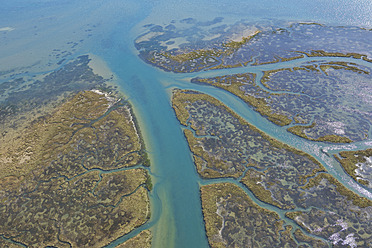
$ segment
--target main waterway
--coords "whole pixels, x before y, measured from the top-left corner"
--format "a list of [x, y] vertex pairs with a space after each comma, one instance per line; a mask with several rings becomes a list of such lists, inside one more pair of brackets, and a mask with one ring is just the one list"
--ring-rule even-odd
[[[192, 84], [190, 78], [198, 76], [212, 76], [246, 72], [259, 72], [270, 69], [276, 69], [291, 66], [305, 65], [311, 60], [307, 58], [294, 61], [269, 65], [185, 74], [179, 74], [162, 71], [145, 63], [137, 57], [132, 42], [125, 41], [123, 33], [113, 33], [110, 38], [120, 50], [112, 50], [99, 55], [103, 56], [120, 80], [119, 84], [134, 106], [140, 122], [151, 157], [153, 165], [151, 172], [154, 178], [155, 185], [152, 195], [152, 207], [154, 214], [147, 227], [151, 227], [154, 235], [153, 247], [208, 247], [204, 229], [199, 190], [199, 184], [204, 184], [196, 172], [188, 146], [183, 135], [181, 127], [175, 116], [170, 101], [172, 88], [194, 89], [208, 94], [222, 101], [229, 107], [248, 121], [263, 131], [279, 140], [313, 155], [340, 181], [359, 194], [372, 198], [371, 193], [352, 181], [334, 160], [321, 152], [323, 148], [332, 149], [332, 145], [316, 142], [307, 141], [287, 132], [284, 128], [279, 127], [268, 121], [249, 107], [237, 97], [227, 92], [208, 86]], [[368, 146], [368, 141], [352, 144], [355, 148], [363, 149]], [[281, 217], [285, 215], [279, 209], [272, 207], [269, 209], [278, 212]], [[321, 61], [334, 61], [339, 59], [322, 57]], [[257, 200], [250, 194], [256, 203], [265, 207], [269, 206]], [[366, 67], [371, 65], [361, 61]], [[350, 58], [345, 61], [356, 62]], [[134, 236], [130, 235], [121, 240]]]
[[[150, 23], [161, 23], [188, 17], [200, 18], [210, 20], [217, 16], [222, 16], [231, 21], [247, 18], [258, 20], [270, 17], [295, 21], [310, 20], [333, 24], [342, 24], [366, 26], [370, 25], [369, 12], [355, 7], [366, 3], [362, 1], [343, 1], [337, 5], [336, 1], [278, 1], [262, 1], [258, 3], [254, 1], [215, 1], [212, 7], [210, 1], [154, 1], [123, 1], [113, 0], [104, 4], [99, 1], [82, 1], [78, 3], [65, 3], [75, 12], [69, 16], [83, 22], [87, 31], [95, 22], [92, 36], [66, 58], [66, 62], [82, 53], [93, 53], [103, 58], [112, 72], [116, 75], [117, 83], [134, 107], [152, 164], [150, 171], [153, 178], [154, 188], [150, 194], [152, 214], [150, 221], [144, 226], [114, 242], [111, 247], [123, 242], [143, 230], [150, 228], [153, 233], [153, 247], [208, 247], [202, 215], [199, 189], [199, 185], [204, 183], [196, 172], [188, 145], [183, 135], [182, 129], [171, 107], [171, 92], [173, 88], [194, 89], [208, 94], [220, 100], [253, 125], [275, 138], [279, 140], [313, 155], [339, 180], [348, 187], [359, 194], [372, 198], [371, 193], [354, 182], [333, 159], [324, 154], [322, 150], [343, 149], [343, 147], [323, 143], [306, 141], [291, 134], [262, 117], [234, 95], [215, 88], [189, 83], [192, 77], [200, 77], [221, 75], [245, 72], [260, 72], [266, 70], [304, 64], [310, 60], [306, 58], [300, 60], [262, 66], [236, 68], [229, 70], [214, 71], [186, 74], [178, 74], [162, 71], [147, 64], [140, 60], [134, 47], [134, 40], [141, 31], [141, 26]], [[50, 1], [51, 16], [45, 15], [46, 20], [52, 16], [58, 19], [58, 13], [65, 13], [63, 3], [54, 7]], [[372, 145], [370, 136], [369, 140], [349, 145], [346, 149], [363, 149]], [[32, 43], [28, 51], [42, 51], [41, 45]], [[60, 39], [73, 29], [64, 27], [58, 35]], [[327, 6], [344, 15], [329, 16]], [[74, 41], [81, 38], [75, 32], [70, 38]], [[335, 61], [335, 58], [321, 58], [325, 61]], [[354, 14], [360, 16], [359, 22], [353, 19]], [[41, 21], [34, 16], [28, 17], [36, 22]], [[69, 25], [77, 25], [74, 21], [69, 19]], [[0, 20], [8, 27], [3, 15]], [[89, 11], [82, 9], [84, 5], [89, 6]], [[21, 7], [26, 2], [16, 1]], [[350, 13], [350, 4], [352, 4], [354, 13]], [[264, 206], [250, 194], [254, 201]], [[6, 13], [16, 21], [14, 15]], [[281, 214], [277, 208], [271, 208]], [[27, 21], [25, 17], [22, 23]]]

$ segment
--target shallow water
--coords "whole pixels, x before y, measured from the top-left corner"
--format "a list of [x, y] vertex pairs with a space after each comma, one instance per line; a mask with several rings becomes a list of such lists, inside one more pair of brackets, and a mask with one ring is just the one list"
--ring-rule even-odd
[[[252, 21], [275, 22], [280, 19], [284, 22], [299, 21], [313, 21], [333, 25], [354, 25], [371, 28], [372, 1], [364, 0], [321, 1], [289, 0], [275, 1], [271, 0], [259, 1], [236, 0], [232, 2], [219, 0], [213, 2], [207, 1], [148, 1], [144, 0], [80, 1], [41, 1], [19, 0], [17, 1], [2, 1], [0, 11], [0, 29], [8, 27], [15, 30], [3, 29], [0, 33], [0, 71], [15, 70], [2, 76], [3, 81], [12, 74], [35, 75], [58, 68], [57, 62], [64, 59], [63, 64], [81, 54], [92, 53], [103, 58], [117, 78], [119, 86], [132, 103], [139, 121], [152, 162], [151, 172], [153, 176], [154, 188], [150, 195], [152, 207], [152, 216], [149, 222], [137, 230], [113, 243], [112, 247], [132, 237], [141, 230], [151, 228], [154, 234], [153, 247], [208, 247], [204, 229], [199, 192], [199, 183], [203, 183], [196, 172], [188, 146], [170, 104], [170, 92], [174, 87], [198, 90], [216, 97], [252, 124], [277, 139], [309, 153], [318, 158], [333, 175], [350, 188], [362, 195], [372, 198], [371, 193], [353, 182], [333, 159], [322, 153], [321, 149], [339, 149], [339, 145], [305, 141], [288, 133], [285, 129], [276, 126], [255, 112], [235, 96], [217, 89], [189, 83], [189, 79], [198, 76], [202, 77], [245, 72], [256, 72], [297, 65], [314, 59], [308, 58], [282, 63], [232, 69], [185, 74], [167, 73], [150, 66], [138, 58], [132, 41], [143, 31], [142, 25], [151, 23], [160, 24], [191, 17], [200, 20], [212, 20], [216, 17], [224, 17], [224, 22], [229, 23], [244, 19]], [[351, 149], [362, 149], [372, 146], [365, 142], [359, 142], [351, 145]], [[334, 58], [321, 58], [326, 61], [338, 61]], [[343, 57], [342, 61], [354, 61]], [[370, 67], [366, 62], [361, 62]]]

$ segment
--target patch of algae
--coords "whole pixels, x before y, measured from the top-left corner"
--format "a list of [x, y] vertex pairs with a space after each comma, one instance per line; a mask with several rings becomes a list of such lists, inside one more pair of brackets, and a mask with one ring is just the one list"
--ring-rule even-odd
[[146, 170], [140, 168], [134, 169], [126, 168], [143, 163], [144, 148], [130, 106], [98, 92], [87, 91], [79, 93], [70, 99], [52, 113], [33, 122], [22, 134], [15, 143], [7, 144], [0, 155], [1, 162], [0, 173], [0, 233], [5, 239], [31, 247], [55, 246], [60, 247], [100, 247], [105, 245], [145, 223], [150, 216], [148, 192], [145, 186], [149, 176]]
[[115, 247], [118, 248], [150, 248], [151, 246], [151, 232], [148, 230], [144, 230], [146, 231], [143, 231], [136, 236], [117, 246]]

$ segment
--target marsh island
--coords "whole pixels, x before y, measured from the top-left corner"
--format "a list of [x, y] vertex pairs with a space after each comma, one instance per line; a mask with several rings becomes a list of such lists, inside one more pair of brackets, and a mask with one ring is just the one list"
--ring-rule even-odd
[[[84, 247], [88, 246], [97, 247], [104, 246], [144, 224], [150, 218], [150, 210], [148, 192], [151, 179], [145, 166], [149, 165], [143, 141], [132, 108], [129, 103], [117, 95], [103, 90], [110, 88], [103, 78], [93, 73], [92, 69], [88, 66], [89, 59], [86, 55], [69, 64], [59, 71], [52, 73], [37, 81], [18, 79], [19, 85], [25, 84], [23, 90], [13, 89], [15, 84], [2, 84], [4, 101], [2, 103], [2, 121], [7, 124], [13, 123], [12, 129], [4, 127], [0, 153], [0, 204], [0, 236], [1, 247], [11, 247], [21, 245], [28, 247]], [[26, 95], [31, 92], [47, 90], [36, 85], [43, 84], [52, 87], [50, 96], [44, 98], [42, 104], [36, 94]], [[136, 238], [132, 242], [148, 246], [152, 235], [148, 232]], [[11, 103], [14, 94], [24, 94], [31, 98], [23, 98], [28, 105]], [[51, 84], [49, 80], [55, 82], [55, 87]], [[37, 111], [34, 116], [31, 111]]]
[[[369, 224], [371, 220], [372, 201], [362, 197], [347, 189], [328, 173], [322, 165], [313, 157], [276, 140], [265, 134], [245, 121], [216, 99], [196, 91], [176, 90], [173, 94], [173, 107], [180, 122], [184, 127], [184, 132], [192, 152], [197, 170], [201, 177], [206, 179], [223, 178], [230, 179], [224, 183], [215, 183], [211, 180], [205, 180], [201, 187], [201, 194], [204, 218], [209, 242], [212, 247], [239, 247], [243, 245], [281, 247], [285, 245], [307, 247], [313, 247], [314, 243], [322, 247], [328, 247], [326, 239], [336, 245], [365, 246], [372, 241], [372, 230]], [[247, 189], [252, 193], [252, 197], [283, 211], [270, 211], [254, 203], [246, 193]], [[288, 218], [295, 222], [290, 222]]]

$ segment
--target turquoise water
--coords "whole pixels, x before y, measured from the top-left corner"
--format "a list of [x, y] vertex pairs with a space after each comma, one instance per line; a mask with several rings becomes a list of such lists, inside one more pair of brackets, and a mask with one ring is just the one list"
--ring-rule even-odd
[[[92, 53], [102, 57], [117, 77], [119, 86], [132, 103], [139, 121], [152, 162], [151, 173], [154, 183], [154, 188], [150, 195], [152, 207], [152, 216], [149, 222], [137, 230], [113, 243], [112, 247], [128, 239], [144, 229], [151, 228], [154, 234], [153, 247], [208, 247], [204, 229], [199, 191], [199, 184], [205, 184], [197, 175], [189, 149], [179, 124], [171, 107], [170, 98], [171, 89], [175, 87], [199, 90], [217, 98], [258, 128], [279, 140], [310, 153], [319, 159], [333, 175], [355, 192], [372, 198], [371, 193], [355, 183], [348, 177], [334, 160], [320, 151], [324, 149], [344, 149], [338, 146], [305, 141], [286, 132], [284, 128], [277, 127], [246, 106], [240, 99], [226, 92], [213, 88], [189, 83], [190, 77], [249, 72], [258, 72], [265, 70], [296, 65], [308, 62], [309, 58], [277, 64], [217, 71], [183, 74], [167, 73], [150, 66], [138, 58], [133, 42], [137, 35], [143, 30], [141, 25], [153, 23], [168, 23], [173, 20], [191, 17], [201, 20], [210, 20], [216, 17], [224, 17], [227, 23], [245, 19], [255, 21], [312, 21], [335, 25], [356, 25], [364, 27], [371, 27], [372, 2], [365, 0], [320, 1], [290, 0], [275, 1], [271, 0], [257, 1], [238, 0], [232, 1], [151, 1], [142, 0], [110, 1], [33, 1], [18, 0], [14, 1], [0, 1], [0, 30], [7, 27], [15, 30], [0, 31], [0, 61], [1, 71], [15, 68], [17, 73], [36, 74], [55, 69], [62, 56], [56, 56], [52, 49], [67, 50], [63, 59], [70, 60], [81, 54]], [[372, 146], [368, 143], [360, 142], [351, 145], [350, 149], [361, 149]], [[79, 43], [75, 47], [71, 48], [70, 41]], [[279, 209], [271, 209], [280, 213]]]

